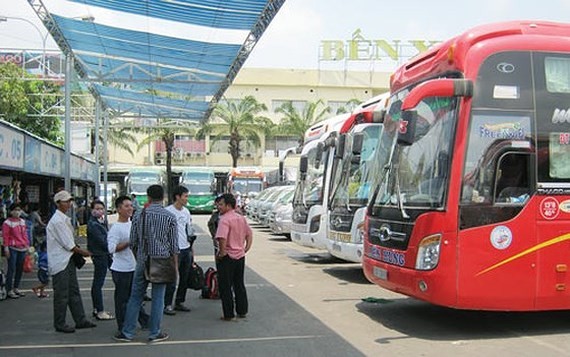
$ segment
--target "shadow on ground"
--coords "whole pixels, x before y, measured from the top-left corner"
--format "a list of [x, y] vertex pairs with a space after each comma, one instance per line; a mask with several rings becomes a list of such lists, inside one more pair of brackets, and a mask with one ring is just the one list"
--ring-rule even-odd
[[[515, 338], [531, 335], [548, 335], [570, 332], [570, 311], [532, 312], [495, 312], [458, 310], [437, 306], [410, 298], [384, 299], [369, 298], [356, 304], [358, 310], [372, 319], [382, 324], [387, 328], [395, 330], [410, 337], [431, 340], [465, 340]], [[391, 338], [379, 338], [375, 341], [382, 344], [390, 343]]]

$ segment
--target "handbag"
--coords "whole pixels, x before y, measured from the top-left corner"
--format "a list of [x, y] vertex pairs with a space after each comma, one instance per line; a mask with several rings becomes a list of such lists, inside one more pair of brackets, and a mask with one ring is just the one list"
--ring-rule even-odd
[[176, 266], [175, 261], [173, 256], [167, 258], [149, 257], [148, 256], [145, 268], [145, 276], [146, 280], [152, 283], [175, 283], [177, 277], [176, 270]]
[[28, 273], [32, 272], [33, 270], [34, 263], [31, 255], [26, 253], [24, 260], [23, 267], [23, 272]]
[[[146, 280], [152, 283], [165, 284], [175, 283], [177, 278], [176, 266], [174, 256], [166, 257], [149, 257], [146, 259], [144, 272]], [[142, 236], [146, 249], [147, 255], [149, 251], [148, 246], [148, 239], [145, 234], [145, 217], [146, 219], [145, 209], [142, 210]]]
[[80, 269], [85, 265], [86, 261], [84, 257], [80, 254], [74, 252], [71, 258], [73, 260], [74, 264], [77, 269]]
[[195, 263], [190, 266], [187, 285], [189, 289], [196, 290], [200, 290], [204, 287], [205, 283], [205, 277], [203, 269], [197, 264]]

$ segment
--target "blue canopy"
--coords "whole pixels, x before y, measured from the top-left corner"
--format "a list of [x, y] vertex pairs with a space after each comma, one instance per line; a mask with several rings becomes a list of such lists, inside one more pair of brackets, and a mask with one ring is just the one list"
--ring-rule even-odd
[[[29, 0], [32, 5], [62, 50], [73, 57], [75, 68], [82, 80], [89, 84], [104, 106], [119, 113], [131, 113], [135, 115], [159, 118], [172, 118], [205, 121], [216, 103], [231, 83], [253, 48], [285, 0], [122, 0], [118, 1], [102, 0]], [[64, 12], [71, 12], [76, 7], [99, 15], [85, 19], [79, 19]], [[55, 9], [50, 12], [50, 1]], [[148, 30], [143, 30], [146, 23]]]

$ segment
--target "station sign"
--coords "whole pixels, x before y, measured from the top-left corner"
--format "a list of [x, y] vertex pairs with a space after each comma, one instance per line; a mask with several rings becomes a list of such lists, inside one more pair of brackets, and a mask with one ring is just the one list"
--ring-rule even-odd
[[320, 45], [319, 58], [320, 61], [384, 61], [397, 62], [408, 59], [427, 50], [434, 45], [442, 41], [436, 40], [421, 40], [423, 39], [407, 40], [371, 39], [365, 37], [360, 29], [356, 29], [352, 34], [352, 38], [348, 40], [322, 40]]

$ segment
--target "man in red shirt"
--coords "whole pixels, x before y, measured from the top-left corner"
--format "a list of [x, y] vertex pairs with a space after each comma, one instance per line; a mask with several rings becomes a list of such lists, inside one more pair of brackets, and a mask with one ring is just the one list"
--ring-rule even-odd
[[[239, 318], [245, 318], [248, 311], [248, 300], [244, 280], [245, 256], [251, 247], [252, 243], [252, 231], [246, 221], [245, 217], [235, 212], [236, 204], [235, 197], [231, 194], [223, 194], [219, 200], [218, 207], [221, 216], [216, 234], [216, 238], [219, 243], [219, 249], [216, 259], [218, 274], [219, 291], [222, 303], [223, 315], [222, 320], [229, 321], [233, 319], [236, 313]], [[233, 294], [235, 294], [235, 314], [234, 311], [234, 298]]]

